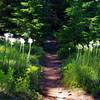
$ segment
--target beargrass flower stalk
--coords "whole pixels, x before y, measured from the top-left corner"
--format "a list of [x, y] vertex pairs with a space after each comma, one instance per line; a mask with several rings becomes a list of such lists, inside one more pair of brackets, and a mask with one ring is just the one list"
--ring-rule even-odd
[[93, 48], [95, 48], [95, 52], [97, 56], [98, 54], [98, 48], [100, 45], [100, 43], [97, 39], [97, 41], [93, 43]]
[[93, 45], [92, 44], [94, 43], [90, 43], [88, 46], [88, 50], [83, 52], [85, 53], [84, 61], [87, 57], [87, 61], [86, 64], [88, 65], [91, 59], [93, 51]]
[[76, 60], [78, 60], [82, 49], [83, 49], [83, 46], [80, 44], [79, 44], [75, 47], [77, 47], [78, 51], [77, 55]]
[[28, 40], [29, 45], [29, 49], [27, 57], [27, 64], [29, 61], [31, 49], [31, 46], [33, 42], [33, 41], [30, 37]]
[[87, 59], [87, 65], [88, 63], [88, 59], [90, 54], [89, 53], [89, 48], [87, 44], [86, 43], [83, 47], [84, 53], [83, 51], [83, 55], [82, 58], [83, 56], [82, 60], [82, 64], [83, 66], [86, 61], [86, 57]]
[[99, 56], [98, 50], [99, 51], [100, 42], [98, 40], [95, 42], [96, 48], [96, 55]]
[[10, 54], [8, 60], [8, 67], [9, 65], [9, 60], [10, 60], [12, 47], [16, 41], [16, 39], [11, 37], [10, 39], [9, 37], [10, 47]]
[[71, 48], [70, 47], [68, 48], [69, 54], [70, 55]]
[[20, 38], [19, 41], [21, 43], [20, 46], [20, 53], [24, 47], [25, 41], [23, 38]]
[[[19, 57], [21, 57], [21, 60], [23, 60], [24, 58], [23, 58], [24, 57], [24, 45], [25, 45], [25, 40], [22, 38], [19, 39], [19, 42], [20, 42], [20, 56]], [[23, 61], [20, 61], [20, 59], [19, 59], [18, 66], [20, 65], [21, 67]], [[20, 63], [21, 62], [21, 63]]]
[[19, 40], [21, 44], [20, 47], [20, 53], [22, 50], [22, 58], [24, 54], [24, 50], [25, 40], [23, 38], [19, 38], [21, 39]]
[[5, 60], [6, 52], [7, 44], [10, 34], [11, 33], [4, 33], [5, 43], [4, 42], [5, 48], [3, 55], [3, 66], [5, 64]]

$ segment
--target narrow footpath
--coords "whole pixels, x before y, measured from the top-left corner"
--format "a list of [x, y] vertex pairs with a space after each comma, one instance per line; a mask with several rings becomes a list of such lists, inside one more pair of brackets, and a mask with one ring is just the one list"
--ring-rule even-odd
[[[49, 52], [47, 52], [44, 57], [43, 62], [43, 67], [44, 65], [43, 72], [44, 77], [43, 82], [43, 100], [96, 100], [92, 98], [94, 97], [88, 95], [83, 91], [78, 91], [78, 89], [76, 93], [76, 91], [68, 90], [64, 89], [61, 84], [61, 81], [60, 81], [62, 77], [60, 70], [61, 65], [61, 61], [58, 56], [56, 52], [54, 53], [53, 51], [53, 53]], [[57, 43], [52, 43], [55, 41], [51, 42], [53, 41], [49, 41], [50, 45], [48, 46], [52, 45], [51, 47], [56, 51], [55, 48], [57, 48], [55, 44]]]
[[[47, 53], [45, 56], [44, 63], [45, 61], [45, 64], [46, 68], [45, 66], [43, 71], [44, 75], [44, 88], [43, 86], [44, 99], [42, 100], [66, 100], [67, 91], [66, 94], [62, 94], [62, 90], [60, 80], [61, 80], [60, 67], [61, 63], [59, 59], [58, 60], [58, 55], [57, 54], [53, 54]], [[70, 92], [69, 90], [69, 94], [70, 96]]]

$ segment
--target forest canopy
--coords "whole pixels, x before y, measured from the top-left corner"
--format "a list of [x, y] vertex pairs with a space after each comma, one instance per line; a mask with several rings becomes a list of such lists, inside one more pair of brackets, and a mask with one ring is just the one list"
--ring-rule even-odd
[[84, 43], [88, 42], [93, 39], [95, 40], [95, 39], [100, 37], [100, 5], [99, 0], [9, 0], [0, 0], [0, 33], [7, 32], [11, 32], [15, 34], [19, 34], [25, 37], [29, 37], [30, 36], [35, 38], [40, 42], [49, 36], [51, 36], [56, 37], [61, 44], [70, 44]]

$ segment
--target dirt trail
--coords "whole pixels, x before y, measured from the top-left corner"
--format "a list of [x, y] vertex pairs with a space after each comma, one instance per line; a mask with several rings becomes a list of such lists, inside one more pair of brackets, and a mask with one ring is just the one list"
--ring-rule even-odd
[[43, 89], [44, 99], [42, 100], [56, 100], [57, 98], [58, 93], [62, 92], [60, 90], [61, 86], [60, 81], [61, 77], [60, 70], [60, 65], [61, 63], [59, 59], [58, 58], [57, 54], [53, 54], [47, 53], [45, 56], [44, 60], [45, 66], [43, 71], [44, 75], [44, 84], [43, 82], [44, 86]]
[[[91, 96], [87, 94], [83, 91], [77, 90], [73, 91], [75, 90], [71, 91], [73, 90], [67, 90], [63, 88], [60, 81], [62, 77], [60, 70], [61, 62], [57, 54], [56, 55], [56, 51], [55, 53], [46, 53], [44, 58], [43, 61], [43, 67], [44, 65], [43, 72], [44, 77], [43, 82], [43, 100], [97, 100], [95, 99]], [[55, 45], [54, 47], [56, 47]], [[52, 46], [52, 43], [51, 44]]]

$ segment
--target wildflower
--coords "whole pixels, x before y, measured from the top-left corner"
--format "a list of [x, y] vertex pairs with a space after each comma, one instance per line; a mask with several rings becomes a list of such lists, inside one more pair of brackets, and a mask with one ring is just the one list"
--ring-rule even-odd
[[16, 39], [14, 38], [9, 38], [10, 44], [13, 45], [16, 41]]
[[35, 42], [37, 40], [34, 39], [33, 41], [30, 37], [28, 40], [28, 42], [30, 45], [29, 44], [29, 49], [27, 57], [27, 64], [28, 64], [30, 57], [31, 49], [31, 45], [33, 42], [34, 41]]
[[88, 46], [86, 45], [84, 45], [84, 50], [88, 50]]
[[89, 50], [92, 51], [93, 49], [93, 48], [92, 44], [89, 44]]
[[93, 40], [88, 43], [92, 45], [94, 43]]
[[97, 39], [96, 44], [97, 47], [100, 46], [100, 43]]
[[4, 35], [5, 37], [6, 42], [9, 38], [10, 34], [10, 33], [5, 33]]
[[33, 42], [33, 41], [30, 37], [28, 40], [29, 45], [30, 44], [34, 43]]
[[80, 44], [78, 44], [77, 47], [77, 49], [82, 49], [84, 47]]
[[22, 45], [24, 45], [25, 41], [23, 38], [19, 38], [21, 39], [19, 40]]

